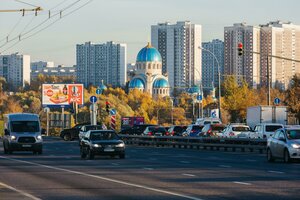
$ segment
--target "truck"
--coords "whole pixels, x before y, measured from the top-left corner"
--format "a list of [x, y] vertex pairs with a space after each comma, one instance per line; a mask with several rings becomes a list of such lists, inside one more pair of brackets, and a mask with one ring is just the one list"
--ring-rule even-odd
[[4, 115], [4, 129], [3, 146], [5, 154], [10, 154], [14, 151], [31, 151], [34, 153], [42, 154], [43, 145], [42, 132], [40, 125], [40, 120], [38, 114], [24, 113], [14, 113], [10, 114]]
[[144, 124], [144, 117], [122, 117], [121, 120], [121, 129], [124, 129], [132, 127], [135, 125], [140, 125]]
[[287, 125], [288, 114], [286, 106], [254, 106], [252, 107], [248, 107], [247, 110], [247, 120], [246, 118], [247, 125], [251, 127], [251, 129], [255, 129], [254, 128], [257, 124], [266, 123], [276, 123], [278, 124]]

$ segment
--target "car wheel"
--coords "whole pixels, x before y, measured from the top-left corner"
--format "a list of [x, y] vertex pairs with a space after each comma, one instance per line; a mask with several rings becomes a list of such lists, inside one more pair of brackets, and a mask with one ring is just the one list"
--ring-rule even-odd
[[3, 141], [4, 154], [8, 154], [8, 150], [7, 149], [4, 142]]
[[90, 148], [88, 151], [88, 159], [93, 160], [94, 158], [94, 154]]
[[268, 147], [267, 152], [267, 158], [268, 162], [274, 162], [274, 156], [273, 158], [272, 153], [270, 149]]
[[125, 154], [124, 153], [119, 155], [120, 159], [124, 159], [125, 158]]
[[71, 139], [71, 138], [70, 134], [65, 134], [63, 138], [64, 138], [65, 141], [70, 141]]
[[287, 149], [285, 149], [284, 152], [284, 161], [285, 163], [289, 163], [291, 161], [289, 153]]
[[85, 159], [86, 157], [87, 156], [82, 147], [80, 149], [80, 155], [82, 159]]

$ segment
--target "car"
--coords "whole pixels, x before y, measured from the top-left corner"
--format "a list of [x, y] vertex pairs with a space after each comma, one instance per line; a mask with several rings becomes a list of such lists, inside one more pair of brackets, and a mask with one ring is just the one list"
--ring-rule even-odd
[[148, 126], [144, 131], [142, 135], [147, 136], [166, 136], [167, 134], [167, 132], [165, 128], [161, 126]]
[[229, 124], [224, 130], [222, 134], [224, 136], [222, 137], [233, 138], [249, 138], [249, 134], [251, 130], [249, 126], [242, 124]]
[[[60, 137], [64, 139], [66, 141], [71, 141], [75, 139], [79, 139], [79, 133], [81, 129], [82, 126], [85, 125], [89, 125], [92, 123], [88, 122], [83, 123], [77, 124], [71, 128], [62, 130], [60, 134]], [[99, 122], [98, 125], [100, 125]]]
[[259, 123], [261, 124], [257, 124], [254, 128], [254, 132], [258, 133], [257, 134], [257, 137], [262, 138], [268, 138], [272, 136], [276, 130], [285, 127], [281, 124], [271, 123]]
[[203, 126], [207, 124], [222, 124], [221, 119], [217, 118], [208, 117], [206, 118], [198, 118], [195, 123], [196, 125], [200, 125]]
[[225, 128], [226, 126], [222, 124], [208, 124], [204, 125], [204, 126], [201, 131], [198, 135], [198, 136], [203, 137], [220, 137], [222, 136], [222, 132]]
[[182, 136], [182, 133], [186, 130], [187, 126], [183, 125], [174, 125], [172, 126], [168, 129], [167, 134], [169, 136]]
[[201, 131], [204, 126], [193, 124], [192, 124], [188, 126], [186, 130], [186, 131], [183, 132], [183, 136], [195, 137], [199, 136], [198, 135]]
[[297, 127], [291, 127], [283, 128], [276, 130], [274, 135], [273, 136], [268, 138], [267, 143], [267, 160], [272, 163], [275, 159], [279, 158], [285, 160], [283, 161], [287, 163], [289, 162], [293, 159], [300, 159], [300, 127], [295, 126]]
[[84, 136], [89, 130], [102, 130], [102, 126], [100, 125], [85, 125], [81, 126], [81, 128], [79, 132], [79, 143], [81, 140]]
[[123, 129], [118, 133], [120, 134], [136, 135], [142, 135], [142, 134], [147, 127], [150, 126], [158, 126], [155, 124], [137, 124], [135, 125], [131, 126], [133, 127], [127, 127]]
[[118, 136], [115, 131], [111, 130], [89, 130], [85, 135], [80, 144], [80, 155], [82, 159], [88, 157], [88, 159], [94, 159], [95, 155], [105, 155], [113, 157], [115, 156], [119, 156], [119, 158], [124, 159], [125, 157], [125, 144]]

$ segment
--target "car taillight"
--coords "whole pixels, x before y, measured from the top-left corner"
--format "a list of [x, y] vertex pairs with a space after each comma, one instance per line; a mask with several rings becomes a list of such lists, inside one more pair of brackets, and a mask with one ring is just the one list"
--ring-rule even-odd
[[148, 135], [151, 136], [152, 136], [153, 133], [152, 132], [148, 132]]
[[195, 130], [191, 130], [192, 133], [197, 132]]
[[209, 134], [213, 133], [212, 132], [212, 129], [211, 128], [206, 132]]
[[231, 133], [230, 131], [229, 136], [234, 136], [235, 135], [232, 131]]
[[175, 132], [173, 131], [172, 130], [171, 135], [174, 136]]

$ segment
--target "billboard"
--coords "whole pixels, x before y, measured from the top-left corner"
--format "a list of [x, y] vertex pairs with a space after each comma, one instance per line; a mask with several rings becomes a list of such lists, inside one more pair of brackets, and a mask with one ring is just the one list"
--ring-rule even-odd
[[68, 106], [75, 101], [78, 105], [82, 105], [84, 103], [83, 100], [83, 93], [84, 89], [83, 84], [43, 84], [42, 87], [42, 105], [45, 106], [58, 106], [56, 107]]
[[137, 125], [144, 124], [144, 117], [122, 117], [121, 120], [121, 127], [123, 128], [128, 127], [132, 127], [133, 125]]

